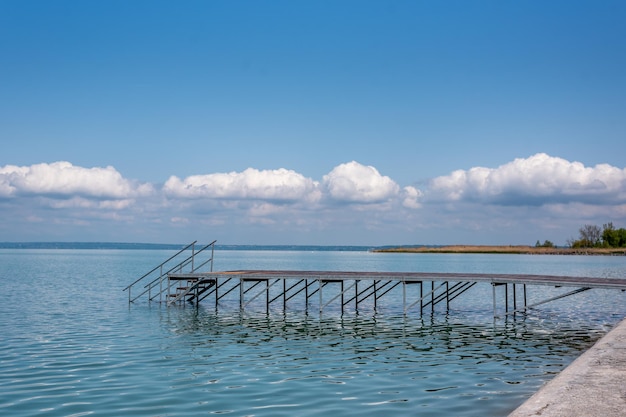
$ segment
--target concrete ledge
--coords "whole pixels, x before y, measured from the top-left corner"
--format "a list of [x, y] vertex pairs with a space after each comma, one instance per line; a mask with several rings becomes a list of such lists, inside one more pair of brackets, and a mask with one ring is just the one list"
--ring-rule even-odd
[[566, 417], [579, 416], [592, 417], [596, 416], [609, 417], [622, 417], [626, 415], [626, 318], [612, 330], [544, 386], [511, 414], [508, 417], [528, 417], [532, 416], [551, 417]]

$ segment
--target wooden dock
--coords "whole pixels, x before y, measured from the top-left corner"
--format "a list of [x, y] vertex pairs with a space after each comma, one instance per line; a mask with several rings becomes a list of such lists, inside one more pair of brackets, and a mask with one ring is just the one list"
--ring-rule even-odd
[[[280, 270], [236, 270], [231, 271], [196, 273], [168, 273], [168, 282], [185, 282], [183, 286], [176, 286], [179, 291], [168, 294], [169, 304], [181, 301], [197, 303], [212, 295], [217, 306], [223, 297], [238, 289], [240, 306], [242, 310], [253, 301], [261, 297], [265, 299], [267, 312], [273, 303], [282, 301], [283, 309], [287, 309], [287, 302], [301, 293], [307, 307], [313, 296], [321, 313], [332, 302], [341, 303], [341, 310], [351, 302], [358, 311], [359, 304], [371, 298], [375, 309], [379, 299], [398, 286], [402, 287], [403, 313], [419, 309], [420, 315], [429, 308], [433, 313], [436, 304], [446, 303], [446, 311], [452, 301], [478, 283], [487, 283], [492, 285], [494, 317], [524, 312], [533, 307], [596, 288], [626, 291], [626, 279], [545, 275], [413, 272], [330, 271]], [[573, 287], [568, 291], [532, 304], [527, 303], [527, 285], [540, 285], [558, 287]], [[498, 286], [503, 288], [504, 311], [499, 314], [496, 306]], [[419, 285], [419, 296], [411, 300], [407, 299], [407, 285]], [[339, 288], [328, 291], [330, 295], [323, 297], [323, 289], [331, 284], [340, 284]], [[269, 288], [274, 288], [272, 295]]]
[[[266, 312], [270, 312], [270, 307], [282, 302], [282, 308], [285, 312], [290, 304], [296, 301], [307, 310], [318, 309], [320, 313], [330, 305], [340, 304], [341, 313], [350, 305], [356, 310], [367, 300], [376, 311], [379, 301], [389, 293], [395, 294], [394, 303], [398, 303], [400, 290], [404, 315], [417, 310], [422, 314], [427, 310], [434, 314], [436, 305], [445, 303], [446, 312], [450, 307], [450, 303], [479, 283], [490, 284], [492, 288], [494, 317], [498, 317], [525, 312], [533, 307], [593, 289], [605, 289], [626, 291], [626, 278], [486, 273], [345, 271], [275, 270], [252, 270], [212, 271], [215, 241], [197, 250], [193, 242], [125, 288], [130, 303], [143, 297], [171, 305], [179, 303], [192, 303], [196, 305], [206, 299], [213, 300], [216, 308], [223, 302], [236, 298], [242, 311], [255, 300], [264, 300]], [[559, 294], [528, 304], [527, 286], [564, 287]], [[138, 295], [131, 293], [138, 286], [140, 291]], [[498, 298], [503, 306], [498, 310]], [[209, 272], [200, 272], [208, 267]]]

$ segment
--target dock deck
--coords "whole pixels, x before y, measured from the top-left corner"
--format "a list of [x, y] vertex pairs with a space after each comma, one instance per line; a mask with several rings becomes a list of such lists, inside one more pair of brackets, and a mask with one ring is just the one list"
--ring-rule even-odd
[[238, 277], [244, 279], [286, 279], [291, 278], [302, 279], [339, 280], [386, 280], [412, 282], [437, 281], [466, 281], [496, 283], [548, 285], [553, 286], [579, 286], [593, 288], [602, 288], [626, 290], [626, 278], [579, 277], [573, 276], [541, 275], [517, 274], [467, 273], [415, 272], [332, 271], [280, 270], [234, 270], [216, 272], [169, 274], [170, 278], [177, 279], [182, 279], [190, 277], [203, 277], [207, 278], [224, 277]]

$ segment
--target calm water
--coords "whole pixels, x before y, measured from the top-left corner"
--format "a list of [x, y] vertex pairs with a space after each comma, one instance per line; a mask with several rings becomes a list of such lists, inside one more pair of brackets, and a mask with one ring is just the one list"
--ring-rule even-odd
[[[529, 315], [494, 321], [490, 285], [478, 285], [452, 303], [449, 314], [440, 309], [421, 317], [417, 311], [404, 318], [395, 293], [382, 298], [376, 311], [365, 303], [358, 313], [349, 309], [343, 314], [331, 305], [321, 316], [295, 301], [285, 312], [280, 302], [268, 313], [254, 304], [242, 314], [228, 299], [217, 309], [209, 298], [199, 307], [164, 307], [157, 303], [137, 302], [129, 308], [124, 287], [172, 253], [167, 251], [109, 250], [0, 250], [0, 416], [189, 416], [219, 414], [238, 416], [414, 416], [504, 416], [524, 401], [534, 391], [626, 316], [626, 294], [616, 291], [594, 290], [542, 306]], [[626, 277], [626, 257], [374, 254], [363, 252], [307, 252], [217, 251], [215, 270], [255, 268], [294, 269], [499, 272]], [[564, 290], [535, 286], [529, 290], [529, 302]]]

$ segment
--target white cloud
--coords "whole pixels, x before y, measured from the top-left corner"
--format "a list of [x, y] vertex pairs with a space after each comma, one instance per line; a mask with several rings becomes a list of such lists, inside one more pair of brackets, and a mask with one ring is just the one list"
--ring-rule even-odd
[[276, 170], [260, 170], [249, 168], [242, 172], [220, 173], [190, 176], [182, 180], [175, 176], [170, 177], [163, 187], [165, 194], [171, 197], [186, 198], [239, 199], [252, 199], [278, 201], [295, 201], [302, 200], [317, 201], [320, 196], [317, 183], [294, 171], [281, 168]]
[[420, 190], [412, 186], [407, 186], [403, 188], [404, 195], [402, 203], [403, 206], [410, 209], [416, 209], [421, 208], [422, 205], [419, 201], [423, 194]]
[[397, 196], [400, 188], [393, 180], [386, 176], [382, 176], [377, 169], [371, 166], [365, 166], [354, 161], [342, 164], [336, 167], [328, 174], [323, 177], [323, 183], [331, 198], [338, 201], [354, 203], [376, 203], [385, 201]]
[[488, 204], [513, 205], [536, 205], [580, 202], [596, 204], [613, 204], [626, 201], [626, 170], [602, 164], [587, 168], [581, 162], [570, 162], [564, 159], [540, 153], [525, 159], [520, 158], [494, 169], [481, 167], [476, 167], [466, 171], [462, 170], [454, 171], [449, 175], [435, 178], [431, 182], [428, 195], [430, 200], [483, 202]]
[[[373, 166], [365, 166], [353, 161], [337, 166], [329, 173], [323, 177], [323, 185], [294, 171], [282, 168], [275, 170], [260, 170], [249, 168], [242, 172], [218, 173], [192, 176], [182, 179], [175, 176], [170, 177], [163, 187], [164, 194], [171, 198], [229, 200], [259, 200], [273, 202], [299, 202], [316, 203], [321, 201], [324, 193], [329, 197], [329, 201], [336, 201], [367, 204], [384, 202], [399, 196], [400, 188], [390, 177], [382, 176]], [[407, 197], [411, 199], [417, 198], [417, 190], [412, 190]]]
[[137, 185], [128, 180], [124, 179], [120, 173], [110, 166], [103, 168], [98, 167], [92, 168], [86, 168], [75, 166], [68, 162], [55, 162], [50, 164], [44, 163], [28, 166], [21, 166], [7, 165], [0, 168], [0, 196], [11, 197], [18, 195], [43, 195], [67, 198], [78, 196], [100, 199], [124, 199], [150, 194], [153, 189], [151, 185], [145, 184]]

